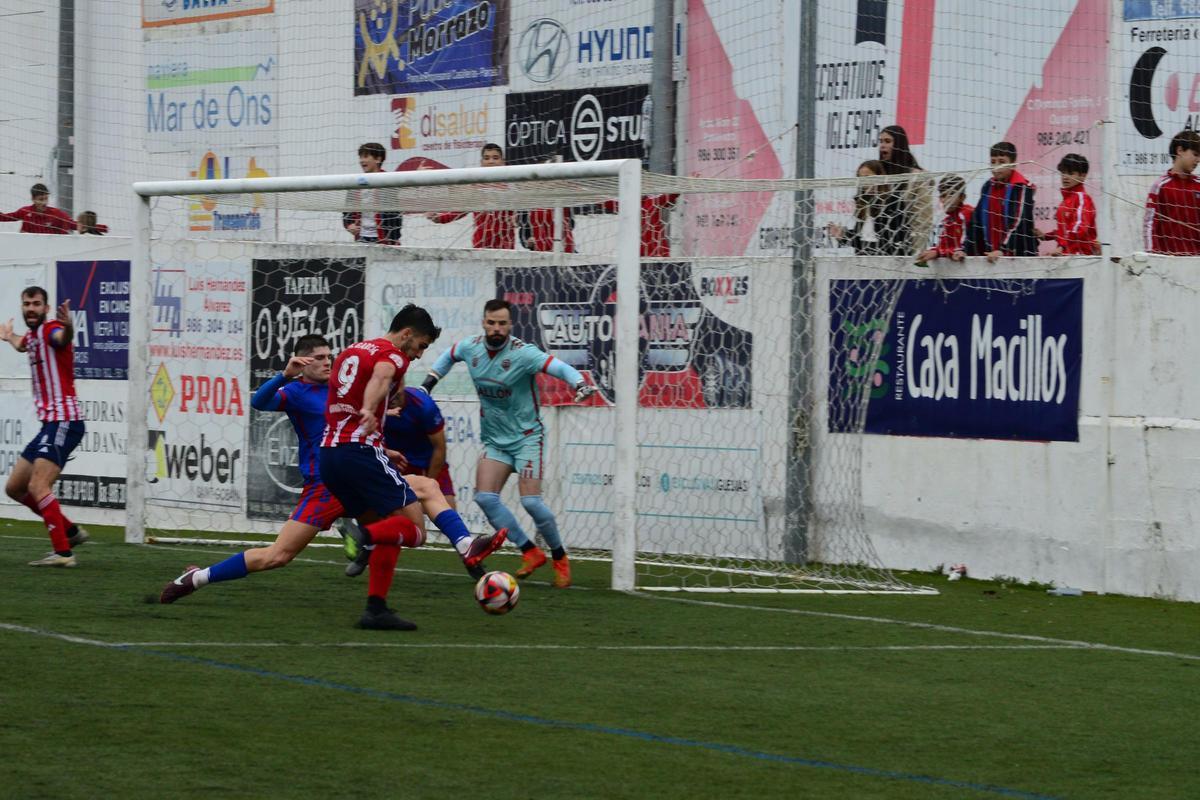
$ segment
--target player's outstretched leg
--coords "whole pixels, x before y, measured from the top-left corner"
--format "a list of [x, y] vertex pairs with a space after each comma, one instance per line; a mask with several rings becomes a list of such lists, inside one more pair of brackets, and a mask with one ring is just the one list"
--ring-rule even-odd
[[369, 543], [374, 545], [369, 560], [368, 591], [367, 607], [357, 623], [358, 628], [373, 630], [415, 630], [417, 624], [399, 617], [387, 605], [387, 599], [401, 547], [421, 547], [425, 541], [425, 531], [408, 516], [415, 513], [419, 519], [420, 512], [413, 503], [394, 515], [382, 520], [367, 524], [364, 529], [370, 539]]
[[167, 604], [172, 603], [209, 584], [244, 578], [250, 573], [269, 570], [285, 566], [309, 544], [318, 531], [317, 527], [290, 519], [281, 529], [275, 541], [267, 547], [255, 548], [236, 554], [206, 568], [190, 566], [178, 577], [165, 586], [160, 594], [160, 603]]
[[462, 559], [469, 574], [476, 580], [484, 575], [483, 560], [501, 546], [508, 536], [508, 530], [501, 526], [495, 534], [487, 536], [472, 536], [456, 510], [451, 508], [437, 480], [421, 476], [408, 476], [406, 480], [420, 502], [425, 513], [451, 542]]
[[[555, 575], [553, 585], [557, 588], [568, 588], [571, 584], [571, 574], [569, 561], [558, 528], [554, 514], [545, 504], [540, 494], [521, 496], [521, 505], [535, 522], [537, 530], [551, 550]], [[543, 554], [541, 564], [546, 560]]]

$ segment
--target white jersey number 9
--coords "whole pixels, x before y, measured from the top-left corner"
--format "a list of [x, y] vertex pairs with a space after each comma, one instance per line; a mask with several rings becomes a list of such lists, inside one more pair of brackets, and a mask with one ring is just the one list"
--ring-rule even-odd
[[352, 355], [342, 362], [338, 370], [337, 379], [338, 384], [337, 391], [337, 397], [344, 397], [349, 391], [354, 382], [359, 370], [360, 363], [358, 355]]

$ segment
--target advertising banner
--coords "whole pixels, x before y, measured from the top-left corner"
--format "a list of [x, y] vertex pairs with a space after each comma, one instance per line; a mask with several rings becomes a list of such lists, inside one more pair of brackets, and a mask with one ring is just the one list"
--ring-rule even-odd
[[[513, 12], [510, 86], [518, 91], [552, 88], [582, 88], [650, 81], [655, 42], [652, 3], [562, 3], [556, 4], [521, 2], [514, 5]], [[683, 49], [683, 25], [681, 20], [675, 27], [675, 68]]]
[[[425, 308], [442, 331], [438, 339], [427, 351], [423, 358], [412, 363], [409, 369], [410, 382], [419, 385], [438, 356], [457, 342], [482, 333], [483, 304], [497, 296], [494, 270], [490, 262], [421, 261], [398, 262], [374, 261], [368, 276], [368, 326], [373, 332], [386, 330], [395, 314], [405, 305], [412, 303]], [[476, 393], [467, 371], [460, 364], [437, 385], [437, 399], [475, 400]]]
[[506, 97], [505, 144], [507, 161], [511, 164], [539, 163], [558, 155], [565, 161], [590, 161], [606, 159], [644, 158], [644, 133], [648, 127], [648, 85], [637, 85], [593, 89], [512, 93]]
[[1200, 53], [1200, 4], [1178, 0], [1124, 0], [1124, 28], [1117, 37], [1121, 50], [1126, 105], [1118, 116], [1119, 146], [1117, 169], [1122, 175], [1161, 175], [1171, 167], [1172, 159], [1168, 151], [1171, 139], [1181, 130], [1200, 128], [1200, 72], [1196, 66]]
[[57, 303], [69, 300], [75, 330], [74, 345], [75, 377], [79, 379], [126, 380], [128, 371], [129, 287], [130, 261], [57, 261]]
[[354, 95], [414, 93], [502, 85], [507, 83], [509, 28], [509, 0], [444, 0], [434, 3], [423, 0], [393, 0], [389, 3], [376, 0], [355, 0], [354, 23]]
[[406, 159], [424, 156], [446, 166], [459, 168], [479, 165], [481, 149], [486, 142], [500, 142], [504, 120], [504, 93], [500, 90], [484, 90], [473, 92], [451, 92], [391, 97], [390, 108], [392, 113], [390, 149], [396, 151], [397, 169], [403, 169]]
[[274, 10], [275, 0], [141, 0], [142, 12], [142, 28], [151, 28], [192, 23], [214, 21], [270, 13]]
[[149, 421], [149, 492], [151, 497], [184, 507], [241, 510], [246, 466], [243, 454], [246, 411], [249, 401], [246, 384], [246, 323], [250, 270], [244, 262], [199, 261], [193, 263], [165, 265], [153, 271], [154, 308], [149, 343], [151, 377]]
[[[257, 260], [253, 260], [251, 312], [251, 392], [282, 370], [293, 353], [296, 341], [307, 334], [319, 334], [328, 339], [335, 354], [346, 346], [384, 331], [386, 327], [365, 333], [362, 322], [364, 311], [364, 259]], [[285, 520], [293, 510], [304, 482], [298, 468], [297, 436], [286, 413], [262, 412], [249, 408], [249, 473], [247, 479], [247, 516], [252, 519]]]
[[277, 33], [272, 30], [254, 30], [182, 39], [165, 39], [145, 42], [146, 74], [146, 114], [144, 136], [147, 150], [152, 153], [173, 152], [185, 149], [275, 145], [278, 126], [274, 101], [277, 79]]
[[[213, 197], [191, 197], [187, 199], [188, 229], [191, 234], [203, 234], [205, 238], [225, 238], [243, 240], [274, 240], [276, 230], [274, 210], [266, 209], [262, 194], [254, 194], [254, 205], [249, 208], [218, 204]], [[192, 157], [187, 174], [188, 178], [206, 180], [229, 178], [255, 178], [277, 176], [277, 149], [273, 147], [209, 149]]]
[[[878, 434], [1049, 441], [1077, 441], [1082, 345], [1083, 279], [983, 280], [905, 281], [890, 326], [881, 315], [863, 315], [864, 299], [882, 288], [883, 281], [833, 280], [830, 289], [830, 431], [854, 430], [858, 393], [864, 379], [870, 382], [865, 431]], [[880, 346], [874, 363], [864, 363], [875, 343]]]
[[[643, 266], [639, 338], [639, 404], [646, 407], [677, 408], [749, 407], [752, 395], [751, 363], [753, 340], [751, 332], [717, 315], [701, 298], [714, 292], [749, 293], [751, 284], [750, 274], [729, 273], [727, 282], [713, 283], [714, 275], [693, 274], [692, 264], [655, 264]], [[613, 374], [615, 370], [614, 317], [616, 310], [616, 267], [609, 265], [496, 269], [497, 294], [513, 303], [513, 334], [588, 374], [600, 390], [597, 395], [610, 403], [614, 398]], [[539, 374], [540, 399], [544, 405], [571, 404], [573, 391], [562, 382]]]

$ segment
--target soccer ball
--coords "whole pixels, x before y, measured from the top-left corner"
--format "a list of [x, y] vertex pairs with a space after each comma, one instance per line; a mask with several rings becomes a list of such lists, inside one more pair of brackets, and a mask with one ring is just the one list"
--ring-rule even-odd
[[505, 572], [499, 571], [491, 571], [480, 578], [475, 587], [475, 599], [483, 610], [489, 614], [498, 615], [506, 614], [516, 606], [519, 598], [519, 586], [513, 576]]

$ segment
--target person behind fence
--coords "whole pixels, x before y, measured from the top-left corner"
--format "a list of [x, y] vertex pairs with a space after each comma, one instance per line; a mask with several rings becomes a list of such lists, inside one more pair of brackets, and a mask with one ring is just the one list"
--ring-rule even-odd
[[[365, 210], [343, 212], [343, 226], [360, 243], [399, 244], [401, 239], [403, 216], [400, 212], [369, 211], [364, 208], [374, 204], [378, 198], [378, 189], [351, 189], [347, 194], [347, 205]], [[386, 157], [386, 152], [382, 144], [367, 141], [358, 148], [359, 163], [363, 173], [374, 174], [383, 172], [382, 165]]]
[[1147, 201], [1144, 222], [1145, 247], [1148, 251], [1172, 255], [1200, 255], [1200, 180], [1193, 174], [1200, 160], [1200, 134], [1193, 130], [1184, 130], [1175, 135], [1169, 145], [1169, 154], [1173, 160], [1170, 170], [1152, 185]]
[[[510, 210], [471, 211], [473, 219], [472, 246], [476, 249], [515, 249], [516, 233], [516, 213]], [[504, 150], [496, 143], [487, 143], [481, 148], [480, 167], [505, 166]], [[463, 218], [469, 212], [443, 212], [427, 214], [428, 218], [437, 224], [447, 224]]]
[[108, 226], [103, 224], [98, 223], [97, 213], [93, 211], [85, 210], [79, 214], [76, 221], [79, 235], [95, 235], [102, 236], [108, 233]]
[[966, 227], [973, 211], [973, 207], [965, 203], [966, 183], [962, 177], [955, 175], [946, 175], [938, 184], [939, 196], [944, 213], [936, 232], [936, 245], [925, 250], [918, 256], [918, 261], [922, 263], [941, 257], [949, 258], [960, 248]]
[[1014, 144], [1002, 140], [989, 148], [992, 177], [983, 184], [979, 202], [974, 210], [967, 228], [962, 247], [953, 254], [953, 260], [960, 261], [967, 256], [986, 256], [988, 261], [993, 263], [1001, 256], [1025, 257], [1036, 256], [1038, 249], [1038, 234], [1033, 224], [1034, 187], [1015, 167], [1018, 153]]
[[934, 205], [932, 180], [919, 175], [924, 172], [911, 150], [908, 136], [904, 128], [898, 125], [889, 125], [880, 132], [878, 144], [880, 161], [885, 174], [914, 176], [888, 190], [896, 193], [895, 206], [900, 217], [898, 227], [906, 232], [908, 249], [900, 253], [906, 255], [919, 253], [928, 244], [933, 228]]
[[[854, 199], [854, 221], [850, 229], [832, 222], [826, 229], [839, 246], [852, 247], [857, 255], [873, 256], [882, 255], [899, 255], [907, 252], [907, 233], [903, 227], [903, 216], [899, 209], [899, 195], [881, 182], [859, 186]], [[883, 164], [877, 160], [868, 160], [859, 165], [856, 174], [860, 179], [885, 175]]]
[[1099, 255], [1100, 249], [1096, 225], [1096, 209], [1093, 201], [1086, 191], [1085, 184], [1089, 169], [1089, 161], [1081, 154], [1069, 153], [1060, 160], [1058, 167], [1061, 182], [1062, 200], [1056, 212], [1056, 229], [1040, 233], [1042, 239], [1057, 242], [1050, 255]]
[[0, 221], [21, 221], [20, 233], [51, 234], [73, 234], [77, 229], [76, 221], [65, 211], [49, 205], [49, 191], [43, 183], [36, 183], [31, 188], [31, 204], [20, 208], [10, 214], [0, 213]]

